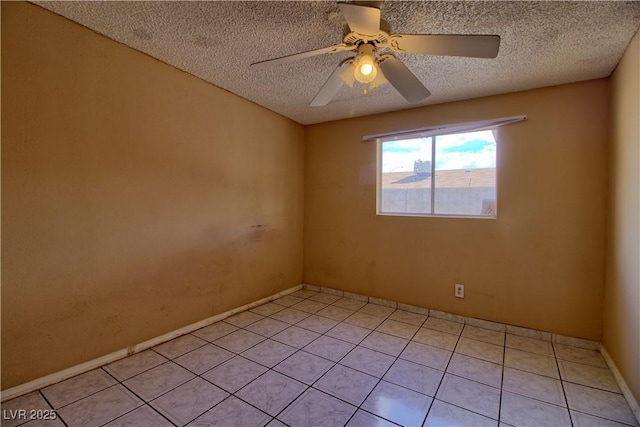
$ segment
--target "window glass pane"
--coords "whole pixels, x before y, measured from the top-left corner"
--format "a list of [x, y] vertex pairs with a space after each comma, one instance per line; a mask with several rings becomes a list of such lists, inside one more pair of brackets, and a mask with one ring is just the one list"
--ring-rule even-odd
[[435, 137], [436, 142], [435, 201], [435, 214], [476, 215], [496, 216], [496, 143], [492, 130], [481, 131], [439, 136]]
[[405, 140], [387, 141], [382, 143], [382, 162], [380, 200], [380, 211], [384, 213], [392, 213], [425, 214], [431, 213], [431, 138], [418, 138]]

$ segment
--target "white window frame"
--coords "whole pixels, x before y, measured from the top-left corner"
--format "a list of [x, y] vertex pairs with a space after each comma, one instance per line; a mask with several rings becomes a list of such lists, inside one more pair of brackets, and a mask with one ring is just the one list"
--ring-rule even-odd
[[[367, 141], [376, 141], [376, 214], [382, 216], [434, 217], [484, 219], [496, 219], [498, 214], [486, 215], [450, 214], [435, 213], [435, 179], [432, 178], [431, 191], [431, 213], [405, 213], [385, 212], [381, 210], [382, 198], [382, 146], [384, 142], [403, 139], [431, 138], [432, 159], [431, 164], [431, 176], [435, 178], [435, 163], [436, 137], [446, 135], [495, 129], [501, 126], [526, 120], [526, 115], [521, 115], [483, 121], [434, 126], [425, 128], [366, 136], [362, 140]], [[496, 163], [496, 204], [498, 199], [497, 176], [498, 172]]]

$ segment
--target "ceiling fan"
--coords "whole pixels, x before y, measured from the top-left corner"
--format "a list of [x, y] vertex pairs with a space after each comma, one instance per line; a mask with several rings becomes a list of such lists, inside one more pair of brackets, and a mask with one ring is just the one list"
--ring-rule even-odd
[[352, 87], [355, 79], [361, 83], [369, 84], [372, 89], [387, 81], [410, 103], [420, 102], [430, 95], [429, 91], [420, 81], [392, 52], [434, 55], [486, 58], [495, 58], [498, 53], [501, 38], [496, 35], [466, 35], [392, 34], [388, 23], [380, 18], [380, 8], [351, 3], [338, 3], [339, 7], [348, 25], [344, 32], [343, 42], [332, 46], [254, 63], [250, 66], [259, 67], [285, 63], [322, 54], [346, 51], [357, 51], [356, 56], [348, 58], [341, 62], [311, 102], [311, 106], [326, 106], [345, 83]]

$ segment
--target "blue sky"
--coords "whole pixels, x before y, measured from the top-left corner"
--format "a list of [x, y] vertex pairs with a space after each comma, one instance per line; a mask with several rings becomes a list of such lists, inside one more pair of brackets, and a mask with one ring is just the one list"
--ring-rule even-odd
[[[492, 130], [441, 136], [437, 137], [436, 150], [436, 168], [445, 170], [495, 167], [496, 147]], [[413, 170], [415, 160], [431, 160], [431, 153], [430, 138], [418, 138], [408, 140], [390, 141], [383, 143], [383, 173], [390, 172], [405, 172]]]

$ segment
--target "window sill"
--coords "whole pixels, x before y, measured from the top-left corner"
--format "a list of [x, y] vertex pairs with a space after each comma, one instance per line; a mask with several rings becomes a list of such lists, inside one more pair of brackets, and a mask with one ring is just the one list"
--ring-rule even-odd
[[489, 220], [493, 220], [497, 219], [497, 215], [468, 215], [446, 214], [430, 214], [408, 213], [399, 213], [377, 212], [376, 215], [379, 216], [406, 217], [413, 217], [436, 218], [465, 219], [474, 219]]

